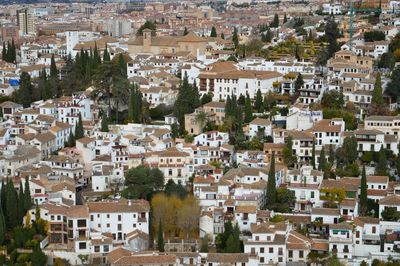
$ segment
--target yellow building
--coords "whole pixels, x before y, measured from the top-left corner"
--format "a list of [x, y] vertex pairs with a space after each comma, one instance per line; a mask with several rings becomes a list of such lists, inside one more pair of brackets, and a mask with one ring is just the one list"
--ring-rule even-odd
[[128, 45], [128, 50], [131, 55], [134, 55], [142, 53], [158, 54], [165, 53], [190, 52], [191, 56], [203, 55], [206, 51], [206, 47], [211, 43], [215, 43], [215, 47], [221, 44], [227, 44], [230, 42], [219, 38], [201, 37], [198, 36], [192, 32], [191, 32], [184, 36], [152, 36], [152, 32], [148, 29], [143, 29], [143, 36], [137, 36], [136, 38], [129, 40]]

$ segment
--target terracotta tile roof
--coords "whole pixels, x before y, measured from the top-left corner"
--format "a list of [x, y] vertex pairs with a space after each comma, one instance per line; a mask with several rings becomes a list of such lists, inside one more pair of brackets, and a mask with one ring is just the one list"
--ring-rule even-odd
[[238, 213], [256, 213], [257, 209], [257, 207], [255, 206], [237, 206], [235, 212]]
[[326, 215], [339, 216], [340, 214], [340, 213], [339, 209], [322, 208], [312, 208], [311, 212], [313, 216], [314, 215]]
[[388, 176], [367, 176], [367, 183], [388, 183], [389, 180]]
[[396, 206], [400, 206], [400, 196], [398, 195], [391, 195], [389, 196], [388, 196], [379, 200], [379, 204], [382, 205]]
[[249, 255], [245, 254], [235, 253], [228, 254], [230, 253], [208, 253], [207, 260], [209, 262], [225, 264], [229, 264], [233, 265], [239, 263], [245, 263], [249, 261]]
[[330, 224], [329, 227], [330, 230], [335, 229], [351, 230], [353, 229], [353, 225], [348, 223], [339, 223], [337, 224]]
[[360, 226], [364, 226], [364, 224], [379, 224], [379, 218], [369, 217], [356, 217], [354, 220], [354, 222], [355, 224]]
[[148, 202], [144, 200], [132, 200], [122, 199], [119, 201], [110, 201], [92, 202], [88, 202], [87, 204], [91, 213], [112, 213], [133, 212], [147, 212], [150, 210], [150, 206]]
[[329, 242], [323, 242], [317, 241], [313, 241], [311, 248], [311, 250], [322, 251], [329, 251]]

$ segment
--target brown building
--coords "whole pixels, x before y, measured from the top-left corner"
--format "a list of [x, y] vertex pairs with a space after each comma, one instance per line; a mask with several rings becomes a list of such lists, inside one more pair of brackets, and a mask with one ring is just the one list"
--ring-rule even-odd
[[17, 40], [19, 39], [19, 27], [14, 25], [5, 25], [1, 27], [1, 38], [2, 42], [6, 42], [12, 40], [12, 39]]

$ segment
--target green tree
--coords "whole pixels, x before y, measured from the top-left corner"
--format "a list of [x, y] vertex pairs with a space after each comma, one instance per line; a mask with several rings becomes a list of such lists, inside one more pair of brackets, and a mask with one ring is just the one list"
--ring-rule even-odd
[[362, 170], [361, 183], [360, 203], [360, 213], [361, 215], [365, 215], [367, 210], [368, 203], [367, 188], [367, 182], [365, 165], [364, 165]]
[[173, 123], [171, 126], [171, 134], [173, 139], [175, 140], [179, 135], [179, 127], [177, 123]]
[[215, 27], [213, 26], [212, 25], [211, 34], [210, 32], [210, 37], [217, 37], [217, 32]]
[[285, 146], [282, 152], [285, 165], [288, 167], [293, 167], [296, 162], [297, 164], [297, 157], [293, 152], [293, 144], [292, 137], [290, 136], [288, 136], [286, 145]]
[[81, 113], [79, 113], [78, 120], [78, 121], [75, 126], [75, 137], [76, 139], [80, 139], [84, 137], [84, 131], [82, 118]]
[[294, 86], [296, 91], [299, 91], [304, 84], [304, 80], [302, 75], [303, 74], [299, 73], [295, 81], [295, 82]]
[[110, 62], [110, 54], [109, 54], [107, 45], [106, 43], [105, 48], [103, 54], [103, 62]]
[[331, 90], [329, 91], [324, 93], [322, 98], [321, 101], [321, 106], [325, 108], [328, 108], [339, 109], [343, 108], [345, 101], [344, 103], [344, 98], [343, 93], [339, 92], [335, 90]]
[[5, 61], [6, 61], [7, 57], [7, 49], [6, 44], [4, 41], [2, 45], [3, 46], [2, 49], [2, 60]]
[[136, 36], [142, 36], [143, 34], [143, 30], [146, 29], [150, 29], [151, 31], [152, 36], [155, 36], [156, 34], [156, 24], [150, 21], [146, 21], [138, 30], [136, 34]]
[[108, 117], [107, 119], [106, 113], [103, 113], [101, 123], [101, 132], [109, 132], [108, 121]]
[[174, 195], [182, 199], [184, 199], [187, 195], [188, 194], [187, 191], [183, 185], [179, 183], [180, 184], [175, 184], [175, 182], [171, 179], [170, 178], [165, 186], [165, 187], [164, 191], [167, 196], [171, 196]]
[[50, 77], [53, 79], [57, 79], [58, 77], [58, 72], [57, 67], [55, 61], [54, 55], [53, 53], [51, 58], [50, 73]]
[[239, 39], [237, 29], [235, 26], [234, 29], [232, 37], [232, 41], [234, 44], [236, 49], [238, 47], [239, 43]]
[[267, 198], [267, 206], [273, 206], [276, 202], [276, 186], [275, 167], [275, 153], [273, 152], [271, 159], [270, 167], [268, 176], [267, 189], [267, 194], [266, 192]]
[[32, 206], [32, 201], [30, 192], [30, 188], [29, 181], [28, 177], [25, 178], [24, 193], [24, 212], [29, 211]]
[[329, 19], [326, 25], [325, 32], [326, 39], [328, 43], [327, 51], [328, 53], [328, 58], [332, 57], [340, 48], [338, 43], [337, 40], [340, 35], [337, 23], [335, 21], [333, 18], [329, 18]]
[[241, 253], [241, 248], [240, 237], [239, 239], [240, 233], [239, 228], [237, 223], [236, 223], [232, 233], [228, 238], [226, 245], [225, 253]]
[[371, 103], [381, 107], [384, 105], [383, 93], [382, 88], [381, 76], [380, 72], [378, 72], [376, 78], [374, 86], [374, 90], [373, 90]]
[[183, 36], [185, 36], [189, 33], [187, 28], [185, 25], [184, 30]]
[[393, 69], [395, 66], [396, 60], [392, 52], [389, 51], [381, 55], [381, 56], [378, 62], [378, 68], [382, 69], [386, 69], [393, 70]]
[[14, 94], [14, 101], [23, 105], [24, 109], [25, 108], [29, 107], [32, 102], [32, 97], [33, 87], [31, 83], [31, 79], [30, 75], [26, 72], [22, 72], [20, 76], [20, 84], [19, 88]]
[[275, 14], [274, 17], [273, 21], [270, 23], [270, 27], [273, 28], [278, 28], [279, 26], [279, 18], [278, 14]]
[[23, 218], [26, 212], [24, 204], [25, 200], [23, 187], [22, 185], [22, 181], [20, 180], [18, 195], [17, 207], [18, 213], [18, 224], [22, 224]]
[[383, 41], [386, 39], [386, 36], [384, 32], [377, 30], [371, 30], [373, 31], [365, 32], [364, 33], [364, 38], [365, 42]]
[[203, 94], [203, 96], [201, 98], [201, 105], [207, 104], [208, 103], [212, 101], [212, 94], [208, 93], [207, 94]]
[[15, 228], [18, 224], [18, 211], [16, 211], [16, 206], [18, 209], [18, 200], [17, 193], [11, 180], [7, 180], [6, 189], [6, 216], [5, 214], [6, 222], [6, 226], [8, 231], [10, 231]]
[[386, 152], [384, 148], [382, 146], [378, 154], [378, 162], [375, 170], [375, 174], [378, 175], [383, 176], [387, 175], [387, 161]]
[[203, 129], [209, 120], [209, 116], [208, 113], [202, 110], [198, 110], [197, 112], [196, 110], [195, 121], [195, 122], [199, 124], [201, 129]]
[[215, 242], [217, 250], [217, 252], [221, 253], [225, 251], [226, 249], [227, 243], [229, 236], [233, 235], [233, 229], [232, 225], [230, 221], [225, 221], [224, 226], [224, 232], [217, 235]]
[[164, 239], [162, 223], [161, 219], [160, 219], [158, 228], [157, 237], [158, 235], [157, 240], [157, 245], [158, 249], [160, 252], [164, 252], [165, 251], [164, 244]]
[[329, 156], [328, 160], [331, 165], [333, 165], [335, 158], [334, 149], [333, 151], [333, 146], [331, 143], [329, 146]]
[[0, 210], [0, 245], [4, 245], [3, 244], [5, 240], [6, 229], [4, 216], [3, 211], [4, 210]]
[[253, 119], [253, 111], [250, 98], [248, 94], [246, 96], [244, 112], [245, 116], [244, 117], [244, 122], [246, 123], [250, 123]]
[[178, 95], [174, 107], [174, 114], [177, 118], [180, 126], [181, 126], [181, 132], [185, 131], [184, 130], [184, 115], [189, 113], [193, 113], [195, 109], [200, 106], [200, 100], [197, 88], [189, 84], [188, 81], [187, 76], [185, 76], [179, 89]]
[[400, 86], [400, 65], [393, 70], [391, 75], [391, 79], [388, 83], [385, 89], [385, 93], [397, 100], [400, 96], [400, 90], [398, 89]]
[[259, 137], [257, 136], [253, 136], [249, 142], [249, 146], [248, 146], [250, 150], [261, 150], [263, 149], [263, 145]]
[[262, 94], [260, 89], [258, 89], [256, 95], [255, 100], [254, 107], [257, 111], [258, 113], [262, 113], [264, 112], [263, 99]]
[[285, 12], [284, 15], [283, 24], [287, 23], [288, 19], [287, 20], [287, 15]]
[[208, 236], [207, 234], [202, 238], [201, 243], [200, 252], [204, 253], [208, 253]]
[[346, 137], [343, 142], [342, 148], [345, 155], [344, 162], [347, 164], [351, 164], [355, 162], [357, 160], [358, 156], [358, 151], [357, 140], [354, 135], [350, 137]]
[[327, 169], [327, 164], [326, 160], [324, 147], [322, 147], [320, 154], [319, 161], [318, 170], [325, 172]]
[[315, 143], [315, 139], [313, 139], [312, 150], [312, 159], [311, 164], [314, 170], [316, 169], [316, 158]]
[[221, 33], [220, 36], [221, 39], [225, 39], [225, 37], [224, 33]]
[[145, 199], [149, 200], [154, 192], [159, 191], [163, 188], [164, 182], [164, 176], [162, 172], [157, 168], [152, 168], [141, 165], [137, 167], [129, 169], [125, 177], [125, 189], [123, 194], [126, 198]]
[[42, 266], [47, 264], [47, 256], [43, 253], [39, 247], [36, 247], [31, 254], [31, 261], [33, 266]]

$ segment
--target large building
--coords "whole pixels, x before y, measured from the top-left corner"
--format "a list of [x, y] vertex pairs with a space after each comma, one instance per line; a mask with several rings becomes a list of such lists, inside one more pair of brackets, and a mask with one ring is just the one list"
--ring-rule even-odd
[[21, 35], [25, 35], [34, 34], [36, 33], [35, 28], [35, 22], [33, 10], [26, 8], [24, 9], [17, 10], [17, 19], [19, 30]]

